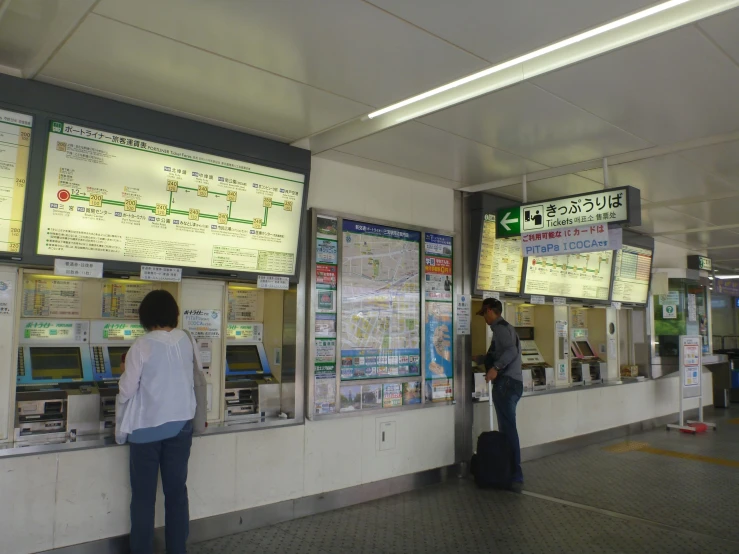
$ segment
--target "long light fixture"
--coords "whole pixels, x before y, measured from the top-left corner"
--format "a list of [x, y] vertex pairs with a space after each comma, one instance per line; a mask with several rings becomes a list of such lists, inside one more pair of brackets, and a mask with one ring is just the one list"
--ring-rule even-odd
[[739, 275], [716, 275], [715, 278], [718, 279], [722, 280], [727, 279], [739, 279]]
[[[372, 119], [429, 98], [458, 87], [483, 78], [545, 55], [630, 24], [684, 4], [693, 0], [670, 0], [668, 1], [585, 32], [542, 48], [468, 76], [386, 107], [369, 114], [368, 118]], [[423, 112], [427, 113], [434, 110], [430, 109]], [[417, 117], [424, 114], [416, 114]]]

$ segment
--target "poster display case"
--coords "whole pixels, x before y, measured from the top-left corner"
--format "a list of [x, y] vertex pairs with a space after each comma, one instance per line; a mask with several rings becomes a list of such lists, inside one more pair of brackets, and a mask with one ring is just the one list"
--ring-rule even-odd
[[308, 326], [308, 413], [311, 418], [334, 414], [419, 407], [429, 404], [444, 404], [454, 400], [453, 236], [430, 230], [352, 216], [343, 216], [323, 210], [313, 210], [311, 214], [310, 311]]

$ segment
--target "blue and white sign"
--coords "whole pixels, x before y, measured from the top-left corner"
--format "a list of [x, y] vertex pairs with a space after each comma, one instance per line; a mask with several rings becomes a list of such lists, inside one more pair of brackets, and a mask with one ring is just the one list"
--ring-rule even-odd
[[446, 257], [452, 257], [452, 236], [441, 235], [430, 233], [425, 233], [425, 254]]
[[609, 229], [607, 224], [595, 224], [552, 231], [531, 232], [522, 234], [521, 246], [523, 256], [527, 257], [538, 256], [545, 256], [591, 252], [598, 252], [622, 249], [622, 228]]

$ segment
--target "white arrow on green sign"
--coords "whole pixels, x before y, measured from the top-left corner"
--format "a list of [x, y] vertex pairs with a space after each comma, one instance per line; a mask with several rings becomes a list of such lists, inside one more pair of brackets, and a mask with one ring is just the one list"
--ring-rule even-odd
[[501, 237], [507, 237], [521, 235], [521, 226], [520, 207], [512, 207], [498, 210], [497, 217], [498, 224], [497, 235]]

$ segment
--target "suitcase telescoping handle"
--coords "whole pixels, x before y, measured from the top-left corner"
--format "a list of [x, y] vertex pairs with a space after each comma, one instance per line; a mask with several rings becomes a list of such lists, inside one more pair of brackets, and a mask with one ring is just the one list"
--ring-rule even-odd
[[489, 410], [490, 431], [494, 431], [493, 410], [493, 405], [492, 390], [493, 386], [491, 381], [487, 383], [488, 387]]

